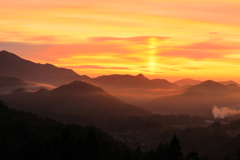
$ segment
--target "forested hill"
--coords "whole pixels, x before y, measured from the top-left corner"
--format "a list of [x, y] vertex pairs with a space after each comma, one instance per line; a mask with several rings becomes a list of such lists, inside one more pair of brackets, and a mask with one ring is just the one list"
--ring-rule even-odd
[[17, 111], [13, 109], [9, 109], [1, 100], [0, 103], [0, 153], [0, 159], [16, 159], [20, 160], [35, 159], [35, 160], [40, 159], [91, 159], [91, 157], [95, 159], [102, 156], [102, 159], [108, 159], [104, 156], [114, 156], [115, 150], [121, 153], [128, 149], [124, 144], [116, 141], [105, 133], [98, 129], [93, 126], [86, 127], [82, 127], [74, 124], [64, 125], [48, 118], [43, 119], [34, 114], [29, 113], [22, 111]]
[[0, 100], [0, 159], [3, 160], [54, 160], [93, 160], [167, 160], [209, 160], [208, 156], [200, 156], [197, 151], [190, 151], [187, 155], [183, 155], [180, 143], [175, 134], [170, 142], [165, 144], [160, 143], [157, 148], [150, 151], [143, 152], [139, 147], [135, 149], [131, 149], [122, 143], [117, 141], [100, 130], [93, 126], [85, 127], [80, 127], [82, 126], [72, 124], [64, 125], [48, 118], [43, 119], [33, 114], [22, 111], [17, 111], [13, 109], [10, 109]]

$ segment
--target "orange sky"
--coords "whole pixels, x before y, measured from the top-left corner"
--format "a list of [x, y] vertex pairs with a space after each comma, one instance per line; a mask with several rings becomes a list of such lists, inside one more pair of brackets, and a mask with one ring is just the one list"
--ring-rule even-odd
[[183, 78], [190, 78], [202, 80], [210, 79], [217, 80], [234, 80], [240, 83], [240, 2], [236, 0], [125, 0], [22, 0], [12, 1], [0, 0], [1, 9], [0, 14], [0, 50], [6, 50], [14, 53], [24, 58], [41, 63], [50, 63], [58, 66], [70, 68], [81, 74], [85, 74], [91, 77], [95, 77], [99, 75], [114, 74], [131, 74], [135, 75], [141, 73], [150, 78], [165, 78], [171, 81]]

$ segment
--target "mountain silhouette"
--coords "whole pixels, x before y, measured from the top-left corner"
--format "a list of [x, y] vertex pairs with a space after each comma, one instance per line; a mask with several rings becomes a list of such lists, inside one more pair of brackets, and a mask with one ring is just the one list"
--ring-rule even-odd
[[16, 85], [24, 85], [28, 83], [18, 78], [6, 76], [0, 76], [0, 87], [6, 87]]
[[188, 94], [201, 93], [203, 92], [204, 94], [211, 93], [221, 93], [227, 91], [227, 87], [224, 85], [217, 82], [210, 80], [206, 80], [208, 81], [205, 81], [197, 85], [187, 88], [185, 93], [182, 94]]
[[0, 76], [0, 94], [10, 93], [19, 88], [24, 88], [26, 90], [32, 91], [36, 91], [42, 88], [48, 89], [52, 89], [56, 87], [46, 84], [38, 83], [26, 81], [20, 79], [15, 77], [4, 76]]
[[164, 79], [155, 79], [151, 80], [147, 78], [144, 75], [140, 74], [136, 75], [138, 76], [126, 75], [120, 75], [117, 74], [113, 75], [108, 75], [100, 76], [96, 78], [93, 79], [93, 82], [98, 84], [101, 86], [111, 87], [118, 88], [136, 88], [155, 89], [160, 88], [164, 89], [177, 88], [177, 87], [175, 84], [171, 83]]
[[222, 81], [218, 82], [224, 85], [227, 85], [234, 84], [238, 86], [240, 86], [239, 84], [231, 80], [229, 81]]
[[52, 90], [51, 92], [58, 93], [71, 92], [71, 94], [76, 93], [78, 94], [79, 93], [83, 94], [99, 92], [100, 93], [102, 92], [103, 93], [105, 92], [102, 88], [94, 86], [88, 83], [80, 81], [75, 81], [71, 83], [66, 85], [63, 85], [57, 88]]
[[210, 80], [206, 80], [208, 81], [205, 81], [199, 84], [192, 87], [190, 88], [192, 89], [196, 89], [196, 88], [200, 89], [204, 88], [205, 89], [216, 89], [220, 88], [223, 89], [224, 87], [224, 85], [217, 82]]
[[142, 74], [139, 74], [135, 76], [133, 75], [126, 75], [114, 74], [112, 75], [105, 75], [94, 78], [87, 82], [100, 87], [104, 88], [105, 91], [127, 103], [139, 106], [154, 98], [158, 97], [159, 94], [166, 94], [172, 92], [174, 91], [172, 90], [178, 89], [178, 86], [172, 83], [171, 83], [164, 79], [149, 79]]
[[49, 64], [41, 64], [32, 62], [28, 60], [23, 59], [12, 53], [5, 51], [1, 51], [0, 54], [0, 75], [6, 76], [17, 77], [21, 79], [34, 82], [50, 84], [55, 86], [59, 86], [63, 84], [70, 83], [71, 81], [78, 80], [88, 79], [88, 77], [86, 76], [81, 76], [76, 73], [72, 70], [63, 68], [59, 68], [53, 65]]
[[[187, 79], [182, 79], [175, 82], [173, 83], [179, 86], [180, 87], [188, 86], [192, 86], [197, 85], [203, 82], [203, 81], [198, 80], [194, 80], [190, 78], [185, 78]], [[230, 80], [231, 81], [219, 81], [218, 83], [225, 85], [234, 84], [238, 85], [239, 86], [240, 86], [239, 84], [235, 82]]]
[[156, 98], [146, 103], [143, 107], [155, 113], [164, 114], [185, 114], [201, 116], [208, 117], [212, 117], [212, 108], [214, 105], [228, 107], [237, 106], [240, 102], [240, 87], [232, 84], [226, 86], [217, 82], [212, 81], [208, 80], [197, 85], [190, 87], [186, 89], [180, 94], [161, 97]]
[[196, 85], [201, 83], [203, 81], [195, 80], [194, 80], [190, 78], [185, 78], [187, 79], [182, 79], [175, 82], [173, 83], [175, 84], [179, 86], [179, 87], [192, 85]]
[[[164, 79], [155, 79], [151, 80], [141, 74], [136, 76], [128, 75], [112, 75], [100, 76], [96, 78], [90, 78], [84, 75], [82, 76], [79, 75], [72, 70], [63, 68], [59, 68], [53, 65], [49, 64], [41, 64], [32, 62], [28, 60], [23, 59], [15, 54], [5, 51], [0, 51], [0, 75], [5, 76], [12, 77], [16, 77], [25, 81], [33, 83], [49, 84], [58, 87], [64, 84], [67, 84], [73, 81], [78, 80], [84, 81], [100, 87], [104, 88], [104, 90], [118, 98], [128, 103], [135, 105], [141, 105], [146, 102], [153, 98], [157, 97], [158, 94], [163, 94], [168, 93], [173, 91], [170, 90], [178, 88], [176, 84], [171, 83]], [[18, 88], [25, 88], [25, 86], [18, 86], [8, 90], [8, 93]], [[157, 91], [154, 89], [163, 89]], [[0, 92], [1, 94], [1, 87]]]
[[227, 90], [239, 90], [240, 87], [238, 85], [234, 84], [229, 84], [225, 86], [229, 89]]
[[14, 108], [20, 110], [26, 110], [45, 117], [47, 116], [63, 122], [83, 124], [90, 123], [85, 121], [93, 121], [98, 119], [96, 118], [105, 118], [113, 116], [142, 116], [151, 115], [152, 113], [142, 108], [122, 102], [122, 101], [112, 96], [100, 88], [84, 82], [79, 81], [75, 81], [69, 84], [63, 85], [50, 91], [45, 90], [33, 93], [25, 92], [16, 92], [9, 94], [4, 95], [0, 95], [0, 99], [9, 104], [9, 108]]

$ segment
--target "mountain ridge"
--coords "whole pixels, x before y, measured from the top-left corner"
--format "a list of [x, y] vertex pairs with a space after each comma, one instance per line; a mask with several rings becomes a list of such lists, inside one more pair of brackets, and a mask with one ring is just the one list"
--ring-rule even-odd
[[201, 83], [203, 81], [195, 80], [194, 80], [190, 78], [186, 78], [184, 79], [178, 80], [173, 83], [177, 85], [180, 87], [188, 85], [196, 85]]
[[164, 79], [158, 79], [160, 78], [150, 80], [142, 74], [139, 74], [135, 76], [126, 74], [124, 75], [116, 74], [112, 74], [114, 75], [105, 75], [99, 76], [93, 79], [92, 81], [100, 85], [101, 87], [101, 85], [109, 87], [122, 88], [120, 87], [131, 88], [143, 88], [154, 89], [161, 88], [166, 89], [173, 88], [177, 88], [177, 85], [174, 84]]
[[16, 77], [24, 80], [36, 82], [41, 83], [45, 83], [57, 86], [68, 83], [74, 80], [80, 80], [87, 79], [90, 77], [84, 76], [86, 75], [81, 76], [74, 72], [73, 70], [64, 68], [60, 68], [48, 63], [44, 64], [37, 63], [31, 62], [33, 61], [26, 60], [12, 53], [4, 50], [0, 52], [0, 75], [7, 76]]
[[48, 84], [38, 83], [27, 81], [25, 81], [21, 79], [15, 77], [3, 76], [0, 75], [0, 94], [4, 94], [13, 92], [14, 91], [19, 88], [23, 88], [32, 92], [38, 90], [42, 88], [48, 89], [52, 89], [56, 87], [53, 86]]
[[85, 121], [92, 121], [100, 117], [104, 118], [115, 116], [141, 116], [152, 115], [152, 113], [142, 108], [132, 105], [126, 103], [109, 94], [99, 87], [94, 86], [85, 82], [75, 81], [67, 85], [63, 85], [55, 89], [49, 91], [45, 90], [39, 91], [33, 93], [27, 92], [17, 92], [9, 94], [0, 95], [0, 99], [6, 102], [12, 108], [20, 110], [25, 110], [39, 115], [45, 117], [47, 116], [62, 122], [82, 124]]
[[98, 87], [95, 86], [85, 82], [79, 81], [74, 81], [68, 84], [63, 85], [55, 89], [51, 90], [51, 92], [68, 92], [70, 91], [74, 93], [83, 93], [100, 92], [105, 92], [102, 88]]
[[185, 89], [182, 93], [163, 97], [159, 97], [149, 101], [143, 105], [143, 108], [146, 108], [154, 113], [163, 114], [186, 114], [196, 116], [213, 117], [212, 110], [213, 105], [222, 106], [237, 106], [240, 102], [239, 97], [240, 99], [240, 87], [234, 84], [227, 86], [211, 80], [207, 80], [197, 85]]

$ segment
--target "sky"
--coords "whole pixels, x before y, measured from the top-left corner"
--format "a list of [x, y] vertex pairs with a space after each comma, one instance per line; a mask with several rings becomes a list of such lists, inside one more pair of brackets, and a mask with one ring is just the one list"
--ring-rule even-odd
[[156, 78], [163, 78], [172, 81], [184, 78], [191, 78], [201, 80], [205, 80], [210, 79], [219, 81], [233, 80], [240, 83], [240, 2], [236, 0], [118, 0], [22, 0], [12, 1], [0, 0], [1, 9], [0, 14], [0, 50], [5, 50], [14, 53], [23, 58], [39, 63], [50, 63], [59, 67], [63, 67], [72, 69], [80, 75], [84, 74], [93, 77], [112, 74], [127, 74], [136, 75], [140, 73], [151, 79]]

